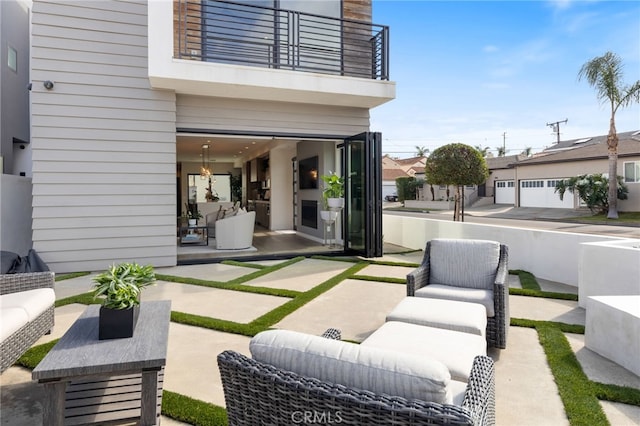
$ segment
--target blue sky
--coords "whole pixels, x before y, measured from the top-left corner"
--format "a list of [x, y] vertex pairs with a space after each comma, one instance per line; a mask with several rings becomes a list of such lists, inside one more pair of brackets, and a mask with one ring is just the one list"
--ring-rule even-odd
[[[566, 140], [606, 134], [609, 126], [609, 107], [600, 103], [593, 88], [584, 80], [578, 81], [578, 72], [585, 62], [608, 51], [616, 52], [624, 62], [624, 81], [628, 85], [640, 78], [640, 1], [437, 1], [373, 0], [373, 22], [390, 26], [390, 79], [396, 82], [396, 99], [371, 111], [371, 130], [383, 132], [383, 153], [403, 158], [413, 156], [418, 145], [432, 150], [444, 144], [459, 142], [474, 146], [487, 146], [495, 153], [504, 140], [508, 155], [520, 153], [526, 146], [537, 152], [553, 144], [557, 138], [546, 124], [567, 119], [567, 123], [560, 124], [561, 139]], [[640, 104], [616, 112], [616, 124], [619, 132], [640, 129]]]

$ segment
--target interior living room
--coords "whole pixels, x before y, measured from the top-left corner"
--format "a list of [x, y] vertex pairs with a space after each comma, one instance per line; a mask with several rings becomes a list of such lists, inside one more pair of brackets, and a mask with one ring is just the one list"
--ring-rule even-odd
[[323, 186], [320, 175], [341, 171], [341, 140], [320, 139], [314, 140], [295, 138], [201, 134], [178, 134], [177, 141], [176, 186], [177, 245], [179, 263], [214, 261], [231, 258], [272, 257], [295, 253], [332, 253], [344, 251], [342, 217], [327, 222], [321, 219]]

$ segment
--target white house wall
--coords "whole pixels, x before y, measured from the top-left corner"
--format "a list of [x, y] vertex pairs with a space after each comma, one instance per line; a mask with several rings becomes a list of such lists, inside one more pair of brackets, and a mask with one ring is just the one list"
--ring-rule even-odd
[[248, 133], [265, 132], [269, 134], [330, 135], [348, 137], [369, 130], [369, 110], [362, 108], [327, 106], [278, 102], [251, 101], [223, 98], [214, 98], [186, 95], [177, 95], [177, 127], [181, 129], [193, 129], [231, 131]]
[[[174, 92], [151, 90], [147, 73], [147, 1], [55, 2], [33, 1], [32, 76], [33, 222], [33, 246], [52, 270], [58, 272], [103, 270], [111, 263], [128, 260], [159, 266], [176, 265], [175, 214], [176, 193], [175, 176], [175, 97]], [[51, 91], [43, 87], [43, 80], [52, 80], [55, 84]]]

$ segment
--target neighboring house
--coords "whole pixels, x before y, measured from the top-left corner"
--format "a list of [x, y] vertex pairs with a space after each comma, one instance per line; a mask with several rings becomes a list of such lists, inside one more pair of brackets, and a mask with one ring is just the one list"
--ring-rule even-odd
[[[561, 142], [531, 157], [516, 156], [491, 158], [487, 162], [491, 172], [488, 184], [494, 187], [495, 200], [496, 204], [509, 204], [523, 207], [576, 208], [582, 207], [580, 200], [567, 191], [562, 201], [555, 191], [556, 181], [583, 174], [596, 173], [608, 174], [608, 153], [605, 135]], [[618, 174], [622, 176], [629, 189], [628, 199], [618, 201], [618, 211], [640, 211], [640, 131], [619, 132], [618, 159]]]
[[417, 179], [424, 179], [424, 169], [426, 162], [426, 157], [415, 157], [404, 159], [392, 158], [386, 153], [382, 158], [382, 170], [383, 174], [382, 187], [382, 195], [383, 199], [388, 195], [397, 194], [396, 179], [400, 177], [414, 177]]
[[[322, 184], [299, 188], [298, 162], [318, 164], [313, 177], [335, 171], [350, 177], [346, 193], [356, 199], [345, 211], [345, 250], [351, 250], [350, 235], [357, 235], [356, 249], [367, 255], [381, 255], [381, 229], [363, 229], [380, 222], [381, 210], [355, 209], [360, 205], [376, 205], [377, 192], [358, 185], [380, 186], [381, 134], [370, 132], [369, 110], [395, 98], [395, 85], [388, 76], [388, 27], [371, 24], [371, 0], [286, 1], [287, 10], [277, 8], [283, 1], [260, 1], [261, 8], [251, 1], [224, 2], [212, 0], [61, 2], [34, 0], [30, 16], [31, 24], [31, 134], [27, 148], [32, 158], [25, 176], [32, 179], [32, 246], [55, 272], [103, 269], [111, 263], [131, 259], [158, 266], [177, 264], [176, 219], [186, 203], [196, 202], [201, 168], [210, 171], [214, 186], [229, 176], [242, 176], [242, 202], [266, 201], [270, 208], [269, 229], [294, 229], [312, 239], [322, 240], [319, 216]], [[14, 173], [16, 161], [9, 160], [3, 132], [4, 173]], [[15, 224], [6, 222], [3, 174], [3, 232]]]

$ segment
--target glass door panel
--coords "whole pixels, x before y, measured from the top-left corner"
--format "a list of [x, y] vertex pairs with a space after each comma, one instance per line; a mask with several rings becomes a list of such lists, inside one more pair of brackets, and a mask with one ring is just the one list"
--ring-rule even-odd
[[382, 183], [381, 176], [381, 134], [368, 132], [346, 139], [344, 154], [346, 183], [345, 188], [345, 250], [353, 251], [365, 257], [375, 257], [382, 256], [382, 213], [381, 190]]

